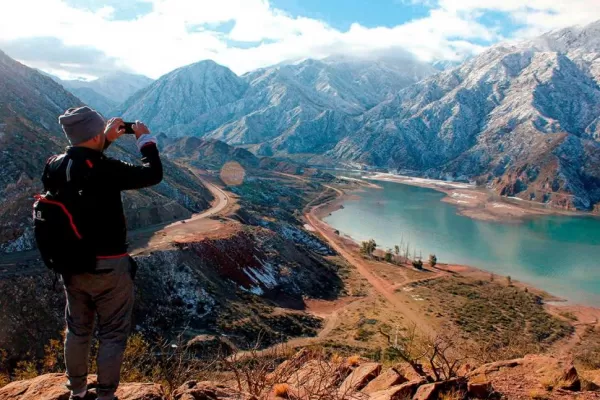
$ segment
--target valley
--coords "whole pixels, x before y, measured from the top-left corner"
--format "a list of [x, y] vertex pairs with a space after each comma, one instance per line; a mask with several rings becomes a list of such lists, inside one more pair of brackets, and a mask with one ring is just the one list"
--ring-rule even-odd
[[[61, 284], [39, 259], [31, 225], [32, 196], [42, 190], [41, 173], [48, 155], [61, 153], [67, 142], [56, 117], [67, 108], [88, 104], [105, 115], [146, 122], [156, 137], [164, 168], [164, 180], [154, 187], [122, 193], [131, 255], [139, 266], [135, 282], [134, 331], [127, 350], [124, 376], [133, 383], [151, 380], [156, 391], [164, 384], [169, 393], [147, 399], [254, 399], [323, 400], [348, 398], [384, 400], [482, 397], [530, 399], [595, 398], [600, 386], [600, 218], [600, 61], [600, 22], [547, 33], [524, 41], [495, 44], [461, 63], [440, 64], [381, 55], [368, 59], [348, 55], [285, 62], [239, 75], [210, 59], [177, 68], [155, 80], [125, 72], [106, 75], [92, 82], [64, 81], [21, 64], [0, 51], [0, 277], [0, 387], [28, 385], [35, 379], [50, 387], [60, 374], [65, 300]], [[124, 135], [107, 150], [108, 155], [133, 164], [141, 162], [132, 135]], [[307, 383], [322, 378], [334, 393], [307, 394]], [[361, 390], [390, 376], [393, 382], [372, 397]], [[201, 377], [219, 382], [200, 394], [190, 394]], [[472, 395], [472, 385], [487, 385], [485, 395]], [[296, 378], [277, 374], [291, 365]], [[430, 397], [417, 393], [432, 384]]]

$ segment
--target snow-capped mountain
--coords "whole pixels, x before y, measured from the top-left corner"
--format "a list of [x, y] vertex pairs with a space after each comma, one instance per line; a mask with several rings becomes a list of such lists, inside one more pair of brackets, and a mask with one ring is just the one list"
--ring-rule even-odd
[[494, 187], [501, 193], [546, 202], [565, 207], [592, 210], [600, 200], [600, 87], [593, 71], [597, 58], [597, 23], [586, 27], [550, 33], [534, 40], [513, 45], [497, 45], [455, 69], [438, 74], [401, 91], [394, 99], [384, 102], [366, 113], [360, 130], [342, 140], [329, 155], [336, 158], [436, 177], [459, 179], [475, 179]]
[[151, 127], [172, 135], [188, 135], [208, 137], [223, 140], [231, 144], [248, 145], [258, 153], [264, 155], [293, 153], [321, 153], [331, 149], [339, 140], [358, 128], [357, 119], [362, 113], [411, 84], [435, 72], [432, 67], [414, 60], [392, 61], [383, 59], [370, 61], [339, 57], [322, 60], [309, 60], [257, 70], [239, 77], [225, 67], [206, 61], [179, 69], [162, 77], [144, 91], [131, 98], [114, 112], [131, 119], [143, 119], [149, 122]]
[[185, 127], [195, 121], [198, 117], [219, 107], [236, 101], [244, 95], [247, 89], [247, 83], [227, 68], [210, 61], [204, 61], [180, 68], [165, 75], [130, 98], [113, 112], [114, 115], [123, 115], [126, 119], [143, 120], [153, 129], [168, 132]]

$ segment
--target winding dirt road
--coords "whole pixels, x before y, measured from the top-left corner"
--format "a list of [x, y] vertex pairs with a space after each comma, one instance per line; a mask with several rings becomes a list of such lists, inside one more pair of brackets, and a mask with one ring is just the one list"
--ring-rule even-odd
[[[197, 214], [186, 220], [182, 220], [166, 225], [155, 225], [129, 232], [131, 254], [138, 254], [144, 251], [148, 247], [155, 247], [169, 242], [176, 238], [192, 234], [216, 231], [222, 226], [222, 222], [210, 220], [210, 217], [221, 214], [232, 204], [232, 200], [227, 193], [216, 185], [208, 181], [195, 172], [191, 171], [214, 196], [214, 200], [209, 209]], [[46, 271], [45, 267], [33, 266], [27, 264], [40, 258], [38, 250], [33, 250], [0, 255], [0, 279], [16, 276], [42, 272]]]
[[[316, 215], [316, 211], [326, 204], [322, 204], [311, 208], [309, 212], [304, 215], [312, 227], [342, 256], [352, 265], [356, 268], [359, 273], [370, 283], [373, 288], [391, 304], [408, 320], [424, 333], [428, 335], [435, 335], [435, 330], [425, 323], [423, 317], [418, 313], [409, 308], [396, 294], [393, 286], [383, 280], [371, 272], [369, 267], [365, 261], [353, 252], [348, 250], [338, 242], [337, 236], [330, 227], [319, 219]], [[336, 191], [339, 197], [344, 194], [341, 190], [332, 186], [324, 185], [328, 189]]]

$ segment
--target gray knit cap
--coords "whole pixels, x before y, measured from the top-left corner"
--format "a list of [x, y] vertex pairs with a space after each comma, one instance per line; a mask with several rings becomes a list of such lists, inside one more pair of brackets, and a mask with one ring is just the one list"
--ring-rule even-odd
[[63, 115], [59, 116], [59, 121], [66, 136], [72, 145], [77, 145], [93, 138], [104, 131], [105, 125], [105, 120], [98, 112], [86, 106], [76, 108], [69, 108]]

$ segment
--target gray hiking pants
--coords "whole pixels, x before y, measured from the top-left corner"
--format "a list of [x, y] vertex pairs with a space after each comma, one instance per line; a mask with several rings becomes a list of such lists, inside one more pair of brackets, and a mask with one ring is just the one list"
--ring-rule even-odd
[[97, 273], [76, 275], [64, 278], [67, 301], [66, 314], [67, 332], [65, 342], [65, 357], [68, 380], [68, 388], [74, 393], [78, 393], [85, 389], [87, 381], [89, 353], [94, 327], [95, 316], [98, 316], [98, 331], [99, 345], [97, 361], [98, 381], [98, 400], [112, 400], [119, 384], [122, 359], [131, 326], [132, 311], [134, 300], [134, 289], [130, 263], [128, 256], [114, 259], [98, 260]]

